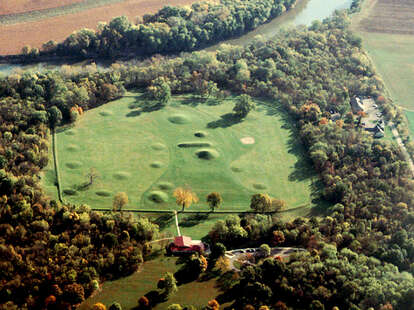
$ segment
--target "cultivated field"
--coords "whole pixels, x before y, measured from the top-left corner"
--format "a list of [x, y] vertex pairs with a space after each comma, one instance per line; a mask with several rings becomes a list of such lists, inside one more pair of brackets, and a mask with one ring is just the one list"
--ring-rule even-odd
[[[129, 197], [129, 205], [125, 208], [167, 210], [178, 209], [172, 196], [173, 188], [189, 186], [200, 198], [200, 202], [192, 206], [192, 210], [206, 210], [205, 196], [212, 191], [219, 191], [224, 198], [223, 209], [244, 209], [248, 207], [251, 195], [258, 192], [267, 192], [272, 196], [285, 200], [290, 208], [311, 204], [311, 169], [302, 157], [302, 148], [280, 113], [269, 109], [264, 105], [259, 105], [259, 110], [251, 113], [243, 122], [236, 122], [230, 117], [233, 106], [232, 100], [227, 100], [218, 105], [195, 104], [191, 97], [176, 99], [165, 108], [150, 112], [142, 112], [140, 106], [143, 102], [139, 96], [132, 95], [87, 112], [74, 127], [57, 134], [59, 162], [64, 199], [74, 203], [85, 203], [98, 207], [111, 209], [113, 197], [117, 192], [125, 191]], [[82, 187], [88, 180], [87, 174], [91, 168], [95, 168], [99, 176], [90, 187]], [[46, 184], [54, 185], [54, 172], [50, 167], [45, 173]]]
[[154, 13], [166, 5], [170, 5], [174, 6], [181, 5], [188, 5], [196, 1], [193, 0], [125, 0], [120, 2], [97, 7], [81, 11], [75, 13], [52, 17], [30, 22], [22, 22], [17, 24], [5, 25], [0, 25], [0, 42], [4, 42], [0, 46], [0, 55], [7, 55], [20, 53], [23, 46], [28, 45], [39, 48], [46, 42], [50, 40], [61, 41], [74, 31], [83, 28], [88, 28], [95, 29], [100, 21], [109, 22], [113, 17], [124, 15], [133, 20], [137, 17], [149, 13]]
[[85, 0], [58, 0], [60, 1], [52, 0], [15, 0], [11, 1], [2, 1], [0, 4], [0, 15], [14, 14], [39, 10], [54, 8], [84, 1]]

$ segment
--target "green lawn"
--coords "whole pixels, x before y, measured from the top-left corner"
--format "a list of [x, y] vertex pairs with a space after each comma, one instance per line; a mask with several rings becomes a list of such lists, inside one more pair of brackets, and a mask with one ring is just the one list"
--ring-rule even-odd
[[410, 35], [359, 32], [363, 40], [363, 46], [368, 52], [375, 65], [376, 69], [383, 79], [395, 103], [404, 108], [414, 110], [414, 89], [413, 85], [414, 71], [414, 36]]
[[[132, 309], [137, 306], [137, 302], [140, 297], [153, 290], [157, 290], [157, 283], [159, 279], [167, 271], [174, 273], [179, 268], [175, 263], [177, 258], [160, 257], [151, 261], [145, 262], [141, 270], [128, 277], [123, 278], [115, 281], [108, 281], [104, 283], [100, 292], [89, 298], [80, 306], [79, 310], [86, 310], [91, 309], [92, 305], [98, 302], [105, 304], [107, 308], [114, 302], [119, 302], [123, 309]], [[154, 309], [160, 310], [165, 309], [172, 303], [189, 304], [196, 306], [206, 306], [208, 301], [215, 298], [219, 294], [219, 290], [215, 287], [217, 282], [213, 278], [212, 280], [200, 282], [192, 282], [178, 287], [178, 292], [167, 301], [163, 303], [158, 304]]]
[[[64, 200], [73, 203], [85, 203], [94, 207], [111, 209], [114, 194], [125, 191], [130, 199], [125, 209], [179, 210], [172, 195], [174, 187], [190, 187], [200, 198], [199, 202], [191, 206], [191, 210], [209, 210], [204, 198], [209, 192], [218, 191], [223, 197], [222, 210], [248, 210], [251, 194], [262, 192], [286, 201], [289, 208], [306, 207], [301, 209], [301, 213], [312, 206], [313, 170], [306, 160], [303, 149], [290, 125], [290, 121], [284, 113], [257, 101], [258, 108], [240, 123], [230, 117], [235, 100], [225, 100], [216, 105], [199, 104], [191, 96], [175, 98], [167, 107], [149, 112], [142, 112], [140, 106], [144, 103], [139, 94], [130, 93], [123, 98], [85, 113], [73, 128], [60, 129], [57, 135], [58, 156]], [[207, 229], [222, 216], [213, 214], [205, 217], [193, 215], [180, 215], [184, 229], [198, 230], [204, 225]], [[44, 172], [44, 185], [50, 194], [57, 196], [53, 187], [55, 181], [52, 160]], [[82, 187], [88, 180], [87, 173], [93, 167], [99, 175], [91, 187]], [[171, 227], [171, 219], [165, 216], [158, 221], [162, 227]], [[254, 138], [254, 144], [242, 144], [241, 139], [248, 137]], [[197, 238], [204, 234], [196, 233]]]

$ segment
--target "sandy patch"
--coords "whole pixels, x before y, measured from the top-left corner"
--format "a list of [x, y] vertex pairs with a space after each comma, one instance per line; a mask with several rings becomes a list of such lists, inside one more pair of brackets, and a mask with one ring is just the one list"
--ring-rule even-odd
[[255, 139], [252, 137], [243, 137], [245, 138], [241, 138], [240, 141], [244, 144], [253, 144], [255, 143]]

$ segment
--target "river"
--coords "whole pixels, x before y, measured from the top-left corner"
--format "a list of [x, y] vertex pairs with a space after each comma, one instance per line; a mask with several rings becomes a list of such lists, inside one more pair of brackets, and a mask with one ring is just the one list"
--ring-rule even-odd
[[[349, 8], [353, 0], [298, 0], [296, 7], [290, 10], [281, 16], [240, 37], [221, 42], [205, 49], [209, 51], [215, 50], [223, 43], [235, 45], [245, 45], [252, 41], [256, 36], [261, 35], [265, 38], [268, 39], [274, 36], [280, 29], [300, 25], [304, 25], [308, 26], [315, 20], [322, 20], [325, 18], [330, 16], [335, 10], [339, 10]], [[45, 68], [54, 68], [56, 66], [40, 63], [35, 65], [24, 66], [16, 64], [0, 64], [0, 74], [7, 75], [12, 73], [17, 69], [37, 71], [40, 71]]]

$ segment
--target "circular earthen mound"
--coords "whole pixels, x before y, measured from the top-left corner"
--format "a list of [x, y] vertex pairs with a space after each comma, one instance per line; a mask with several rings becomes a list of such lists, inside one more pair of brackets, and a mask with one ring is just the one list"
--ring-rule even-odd
[[231, 170], [234, 172], [238, 173], [243, 171], [243, 169], [239, 167], [231, 167]]
[[72, 129], [70, 130], [65, 131], [65, 135], [67, 135], [72, 136], [76, 134], [76, 131]]
[[185, 124], [190, 123], [190, 120], [188, 116], [181, 114], [175, 114], [168, 117], [168, 119], [171, 123], [178, 124]]
[[148, 200], [149, 200], [155, 203], [163, 203], [168, 202], [168, 195], [165, 193], [161, 191], [151, 191], [148, 196]]
[[113, 176], [115, 179], [121, 180], [125, 180], [129, 178], [130, 177], [130, 173], [121, 171], [114, 173]]
[[166, 147], [164, 144], [160, 143], [155, 143], [151, 145], [151, 148], [155, 150], [159, 150], [157, 151], [165, 149]]
[[256, 189], [261, 190], [267, 189], [267, 186], [263, 184], [259, 183], [255, 183], [254, 185], [253, 183], [253, 187]]
[[158, 185], [158, 187], [162, 190], [172, 190], [174, 188], [174, 184], [173, 184], [169, 182], [160, 182]]
[[157, 161], [152, 163], [149, 165], [153, 168], [160, 168], [164, 165], [160, 162]]
[[243, 137], [245, 138], [241, 138], [240, 140], [243, 144], [250, 145], [248, 144], [253, 144], [255, 143], [255, 139], [252, 137]]
[[111, 111], [101, 111], [99, 114], [102, 116], [109, 116], [113, 114]]
[[195, 152], [195, 155], [199, 158], [205, 160], [211, 160], [215, 159], [219, 157], [219, 153], [216, 150], [212, 149], [204, 148], [206, 149], [200, 149]]
[[78, 146], [74, 144], [71, 144], [69, 145], [65, 148], [69, 151], [74, 152], [79, 150], [79, 146]]
[[111, 192], [107, 190], [98, 190], [100, 191], [96, 191], [95, 194], [98, 196], [104, 197], [108, 197], [112, 196], [112, 192]]
[[194, 136], [201, 138], [203, 138], [207, 136], [208, 135], [207, 133], [202, 131], [197, 131], [199, 132], [194, 133]]
[[72, 196], [77, 194], [77, 191], [73, 189], [64, 189], [63, 192], [66, 196], [67, 195]]
[[82, 163], [77, 161], [74, 161], [66, 163], [66, 167], [70, 168], [71, 169], [76, 169], [81, 167], [82, 165]]

